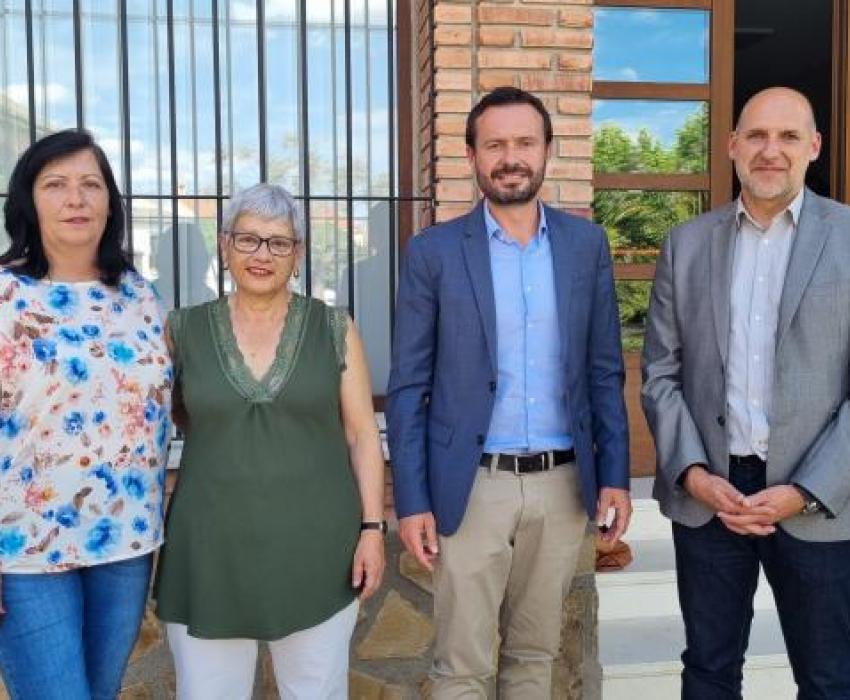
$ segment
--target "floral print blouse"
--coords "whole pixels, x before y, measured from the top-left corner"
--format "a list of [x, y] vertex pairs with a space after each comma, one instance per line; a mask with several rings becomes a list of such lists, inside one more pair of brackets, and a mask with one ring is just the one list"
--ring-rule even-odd
[[163, 493], [169, 431], [173, 371], [165, 343], [160, 304], [152, 286], [134, 271], [125, 273], [116, 289], [98, 282], [60, 283], [32, 279], [0, 268], [0, 573], [39, 573], [114, 561], [148, 553], [162, 543]]

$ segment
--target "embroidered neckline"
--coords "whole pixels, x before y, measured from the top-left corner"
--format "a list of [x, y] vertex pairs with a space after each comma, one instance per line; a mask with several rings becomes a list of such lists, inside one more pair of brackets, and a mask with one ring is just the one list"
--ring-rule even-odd
[[306, 297], [292, 292], [285, 321], [279, 338], [274, 360], [265, 375], [259, 381], [249, 369], [239, 348], [231, 321], [227, 297], [222, 297], [209, 305], [209, 317], [214, 340], [221, 367], [225, 375], [240, 395], [249, 401], [260, 402], [270, 402], [283, 390], [293, 371], [307, 325], [306, 321], [310, 308]]

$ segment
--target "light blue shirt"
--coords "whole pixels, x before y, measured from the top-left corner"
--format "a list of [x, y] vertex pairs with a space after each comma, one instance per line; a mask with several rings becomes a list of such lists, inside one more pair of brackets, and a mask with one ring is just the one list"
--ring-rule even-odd
[[784, 211], [780, 212], [767, 227], [760, 226], [748, 213], [742, 199], [738, 199], [736, 219], [738, 228], [735, 247], [730, 302], [730, 328], [727, 375], [728, 430], [730, 453], [736, 455], [755, 454], [766, 461], [770, 431], [769, 418], [772, 405], [772, 391], [775, 368], [775, 349], [780, 303], [790, 253], [803, 204], [804, 190], [801, 190]]
[[525, 247], [504, 232], [485, 204], [484, 215], [489, 245], [496, 314], [498, 367], [495, 403], [484, 448], [486, 452], [524, 453], [571, 448], [574, 442], [568, 430], [569, 421], [557, 310], [551, 245], [543, 207], [539, 205], [539, 225], [537, 233]]

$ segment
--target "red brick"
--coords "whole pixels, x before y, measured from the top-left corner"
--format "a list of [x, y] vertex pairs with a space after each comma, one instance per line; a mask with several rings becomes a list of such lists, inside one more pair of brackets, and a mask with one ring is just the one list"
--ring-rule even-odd
[[437, 139], [436, 148], [436, 152], [437, 156], [441, 157], [445, 156], [450, 157], [465, 157], [466, 153], [466, 145], [463, 137], [457, 136], [442, 136]]
[[438, 68], [470, 68], [472, 64], [472, 56], [471, 49], [465, 48], [456, 48], [438, 47], [435, 52], [434, 61], [434, 65]]
[[583, 115], [591, 114], [592, 108], [592, 102], [589, 94], [587, 95], [577, 95], [557, 98], [557, 111], [562, 114]]
[[444, 24], [457, 24], [470, 25], [472, 20], [471, 7], [440, 2], [435, 5], [434, 12], [434, 20], [437, 25]]
[[590, 117], [576, 117], [554, 116], [552, 119], [553, 131], [556, 136], [588, 136], [592, 134], [592, 125]]
[[593, 172], [592, 164], [588, 161], [576, 161], [550, 160], [547, 169], [547, 177], [554, 179], [564, 179], [576, 181], [591, 181]]
[[581, 28], [588, 29], [593, 27], [594, 23], [593, 13], [591, 9], [562, 9], [559, 14], [559, 25], [571, 28]]
[[435, 88], [437, 91], [444, 90], [471, 90], [472, 84], [471, 73], [467, 70], [459, 70], [441, 69], [436, 71], [435, 80]]
[[473, 194], [473, 187], [472, 183], [469, 179], [461, 180], [457, 180], [452, 179], [438, 182], [436, 188], [436, 195], [438, 200], [442, 202], [446, 201], [455, 202], [471, 202]]
[[453, 158], [440, 158], [437, 162], [435, 167], [436, 171], [437, 178], [471, 179], [471, 171], [467, 159]]
[[565, 138], [558, 139], [558, 147], [557, 152], [560, 157], [585, 158], [591, 158], [593, 149], [592, 140], [586, 138], [564, 139]]
[[449, 25], [447, 26], [438, 26], [434, 31], [434, 41], [436, 46], [449, 45], [470, 46], [472, 33], [470, 27], [465, 27]]
[[565, 53], [560, 55], [558, 63], [560, 69], [566, 71], [584, 71], [589, 72], [592, 67], [592, 57], [589, 52], [579, 54], [573, 53]]
[[482, 68], [506, 68], [529, 69], [549, 69], [551, 64], [551, 54], [547, 52], [540, 52], [524, 50], [483, 49], [478, 52], [478, 65]]
[[521, 87], [532, 92], [543, 91], [576, 92], [590, 92], [592, 83], [589, 75], [559, 73], [561, 74], [528, 74], [521, 77]]
[[531, 8], [494, 5], [478, 5], [478, 19], [481, 24], [508, 24], [516, 26], [530, 25], [543, 26], [550, 26], [555, 20], [557, 14], [554, 10], [546, 8]]
[[556, 29], [532, 27], [524, 27], [520, 29], [522, 46], [529, 47], [583, 48], [588, 50], [593, 44], [593, 36], [590, 31], [567, 29]]
[[444, 222], [458, 217], [468, 213], [471, 204], [438, 204], [436, 211], [435, 222]]
[[479, 70], [478, 79], [478, 86], [480, 90], [488, 92], [498, 87], [505, 86], [516, 86], [518, 82], [518, 74], [514, 72], [490, 70]]
[[439, 114], [436, 119], [436, 132], [438, 136], [450, 135], [451, 136], [465, 135], [466, 114]]
[[479, 28], [478, 35], [479, 44], [483, 46], [499, 46], [506, 47], [513, 46], [515, 37], [515, 29], [511, 27], [495, 26], [485, 26]]
[[588, 182], [568, 182], [560, 184], [559, 189], [559, 198], [561, 202], [575, 204], [588, 204], [592, 201], [593, 195], [593, 190], [592, 185]]
[[559, 191], [557, 183], [551, 182], [544, 182], [541, 187], [539, 194], [540, 197], [545, 203], [556, 204], [559, 198]]
[[438, 113], [468, 113], [472, 107], [470, 94], [461, 92], [441, 92], [436, 96], [435, 105], [435, 111]]

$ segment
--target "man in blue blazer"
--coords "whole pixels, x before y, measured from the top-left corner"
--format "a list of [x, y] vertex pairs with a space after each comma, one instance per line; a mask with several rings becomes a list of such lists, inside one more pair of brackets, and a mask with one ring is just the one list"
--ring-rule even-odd
[[[484, 199], [468, 214], [420, 233], [410, 241], [400, 275], [393, 356], [387, 403], [388, 431], [401, 540], [414, 557], [434, 573], [436, 638], [432, 678], [435, 699], [484, 697], [496, 676], [500, 699], [550, 698], [552, 662], [559, 650], [562, 595], [571, 578], [589, 515], [597, 519], [611, 541], [622, 536], [632, 512], [628, 492], [628, 428], [622, 390], [624, 372], [610, 255], [604, 231], [584, 220], [545, 206], [537, 199], [552, 141], [551, 119], [538, 97], [508, 86], [486, 95], [469, 114], [466, 132], [467, 154]], [[500, 638], [498, 670], [492, 651]]]

